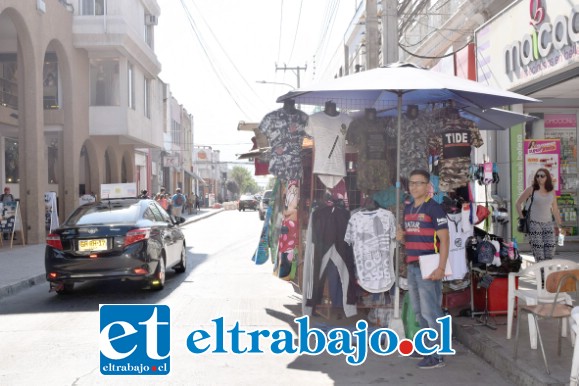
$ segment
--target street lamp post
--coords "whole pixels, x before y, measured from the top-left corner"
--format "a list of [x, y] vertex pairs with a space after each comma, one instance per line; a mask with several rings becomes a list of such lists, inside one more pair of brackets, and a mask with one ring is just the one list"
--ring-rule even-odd
[[256, 81], [256, 83], [265, 84], [283, 85], [286, 86], [290, 87], [293, 90], [297, 89], [296, 88], [290, 84], [281, 82], [277, 82], [261, 80], [262, 81]]
[[[277, 82], [261, 80], [262, 81], [256, 81], [256, 83], [265, 84], [282, 85], [290, 87], [292, 90], [296, 90], [296, 87], [295, 87], [290, 84], [281, 82]], [[301, 109], [301, 105], [299, 103], [296, 108]]]

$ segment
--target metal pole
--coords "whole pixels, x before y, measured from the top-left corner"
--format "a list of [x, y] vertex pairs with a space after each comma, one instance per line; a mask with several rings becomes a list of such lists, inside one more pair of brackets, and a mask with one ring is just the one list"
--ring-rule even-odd
[[[396, 188], [396, 217], [400, 216], [400, 189], [401, 187], [400, 178], [401, 136], [401, 127], [402, 105], [402, 91], [398, 91], [398, 93], [397, 130], [396, 173], [397, 173]], [[400, 315], [399, 272], [400, 244], [396, 249], [396, 253], [394, 265], [395, 273], [395, 288], [394, 311], [394, 318], [400, 318]], [[398, 223], [402, 223], [403, 219], [398, 219]]]

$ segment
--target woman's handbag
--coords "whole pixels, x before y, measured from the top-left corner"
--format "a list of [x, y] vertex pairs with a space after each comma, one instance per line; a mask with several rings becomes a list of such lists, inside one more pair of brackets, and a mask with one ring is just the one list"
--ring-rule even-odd
[[534, 195], [534, 189], [533, 192], [530, 199], [531, 199], [529, 206], [527, 207], [525, 201], [525, 207], [522, 211], [524, 218], [520, 218], [518, 219], [518, 223], [517, 230], [522, 233], [527, 234], [530, 232], [530, 220], [531, 208], [533, 203]]

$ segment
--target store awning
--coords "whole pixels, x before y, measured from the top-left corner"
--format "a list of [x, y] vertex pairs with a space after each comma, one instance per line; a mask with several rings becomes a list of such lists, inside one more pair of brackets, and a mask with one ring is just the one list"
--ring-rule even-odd
[[237, 154], [237, 159], [241, 160], [242, 159], [247, 159], [259, 157], [259, 156], [268, 152], [272, 150], [269, 146], [265, 148], [255, 149], [245, 153]]
[[195, 172], [191, 172], [186, 170], [184, 170], [184, 172], [193, 178], [197, 180], [203, 184], [206, 185], [206, 183], [202, 177], [196, 173]]

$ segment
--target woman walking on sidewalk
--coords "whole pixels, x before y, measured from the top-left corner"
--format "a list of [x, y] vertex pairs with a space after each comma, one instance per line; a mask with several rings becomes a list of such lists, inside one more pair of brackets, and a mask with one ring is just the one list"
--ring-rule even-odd
[[525, 189], [516, 201], [516, 209], [520, 218], [523, 219], [522, 206], [528, 198], [532, 196], [532, 201], [530, 214], [529, 237], [529, 242], [536, 262], [553, 258], [556, 243], [555, 238], [554, 226], [556, 225], [561, 233], [563, 232], [561, 227], [562, 223], [560, 213], [557, 205], [552, 178], [549, 171], [544, 168], [539, 168], [535, 174], [532, 185]]

